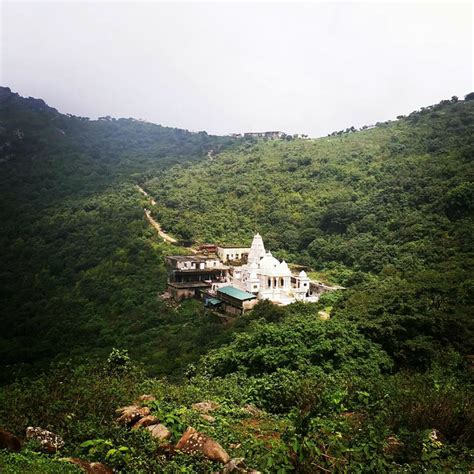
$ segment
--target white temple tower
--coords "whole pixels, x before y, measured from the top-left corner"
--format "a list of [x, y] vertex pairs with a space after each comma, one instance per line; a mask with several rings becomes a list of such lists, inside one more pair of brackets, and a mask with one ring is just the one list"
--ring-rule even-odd
[[266, 253], [262, 238], [259, 233], [254, 235], [250, 250], [249, 252], [247, 261], [248, 265], [254, 264], [259, 264], [260, 260], [265, 257]]

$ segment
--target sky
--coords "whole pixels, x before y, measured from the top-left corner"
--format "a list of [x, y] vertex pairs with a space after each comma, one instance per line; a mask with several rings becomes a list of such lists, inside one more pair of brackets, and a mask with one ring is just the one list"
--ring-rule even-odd
[[473, 7], [471, 2], [420, 3], [264, 2], [184, 3], [87, 1], [40, 2], [2, 1], [0, 9], [0, 83], [21, 95], [41, 98], [61, 112], [94, 118], [101, 116], [133, 117], [164, 125], [217, 134], [272, 130], [306, 134], [315, 137], [352, 126], [359, 127], [394, 118], [455, 95], [462, 97], [473, 89]]

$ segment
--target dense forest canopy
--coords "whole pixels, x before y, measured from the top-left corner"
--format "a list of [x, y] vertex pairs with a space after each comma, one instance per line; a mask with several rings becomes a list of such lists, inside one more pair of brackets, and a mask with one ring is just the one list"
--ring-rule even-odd
[[[167, 350], [173, 350], [173, 363], [165, 371], [176, 370], [176, 359], [186, 358], [186, 352], [178, 357], [171, 332], [162, 328], [194, 319], [183, 310], [178, 317], [173, 310], [163, 307], [156, 297], [158, 291], [163, 290], [166, 280], [162, 256], [168, 250], [153, 233], [144, 219], [143, 208], [147, 204], [134, 187], [143, 177], [177, 161], [182, 163], [201, 159], [210, 151], [232, 145], [232, 139], [168, 128], [131, 119], [104, 118], [94, 121], [79, 117], [62, 115], [39, 99], [23, 98], [5, 88], [0, 88], [0, 167], [1, 219], [0, 240], [2, 259], [0, 274], [3, 330], [0, 336], [0, 359], [3, 366], [2, 377], [11, 377], [23, 364], [46, 365], [58, 356], [108, 353], [113, 345], [132, 347], [150, 361], [163, 355], [168, 360]], [[192, 344], [191, 354], [200, 349], [198, 344]], [[190, 329], [190, 339], [200, 334]], [[167, 364], [161, 363], [157, 373]]]
[[[39, 99], [21, 97], [0, 87], [0, 282], [2, 331], [0, 337], [0, 426], [21, 435], [27, 425], [40, 425], [63, 434], [66, 454], [103, 461], [127, 472], [213, 472], [220, 468], [215, 463], [178, 454], [171, 459], [156, 455], [156, 444], [142, 432], [130, 432], [113, 422], [115, 407], [130, 403], [139, 393], [152, 393], [157, 399], [150, 408], [171, 430], [173, 443], [190, 424], [220, 441], [234, 457], [245, 457], [250, 465], [265, 472], [406, 472], [435, 471], [465, 472], [471, 467], [474, 426], [472, 373], [463, 357], [474, 352], [473, 298], [474, 96], [454, 98], [357, 132], [353, 127], [315, 140], [289, 137], [277, 140], [219, 137], [156, 125], [137, 120], [106, 117], [95, 120], [62, 114]], [[163, 242], [145, 220], [144, 207], [172, 234], [186, 241], [248, 244], [255, 230], [263, 235], [266, 246], [287, 261], [307, 267], [311, 277], [344, 285], [346, 289], [323, 296], [317, 304], [295, 304], [282, 308], [262, 301], [249, 313], [226, 324], [195, 300], [173, 306], [157, 297], [166, 287], [165, 255], [187, 251]], [[75, 472], [56, 457], [38, 457], [30, 445], [24, 454], [12, 455], [0, 451], [0, 471]], [[188, 407], [207, 398], [220, 402], [212, 425]], [[138, 183], [157, 201], [154, 206], [135, 188]], [[328, 321], [318, 319], [320, 309], [331, 314]], [[107, 358], [114, 347], [123, 358]], [[250, 403], [255, 409], [251, 415], [241, 410]], [[120, 454], [109, 454], [110, 445]]]

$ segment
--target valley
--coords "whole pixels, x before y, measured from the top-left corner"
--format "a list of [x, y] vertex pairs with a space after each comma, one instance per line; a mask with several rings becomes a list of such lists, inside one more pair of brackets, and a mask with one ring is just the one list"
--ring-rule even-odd
[[[1, 246], [0, 425], [24, 445], [20, 453], [0, 450], [1, 472], [81, 472], [64, 457], [103, 463], [118, 472], [223, 472], [225, 456], [219, 459], [183, 450], [185, 434], [215, 441], [231, 459], [245, 458], [245, 472], [466, 472], [472, 468], [474, 421], [472, 355], [474, 351], [473, 298], [474, 95], [448, 99], [370, 128], [351, 129], [315, 139], [215, 136], [151, 124], [143, 121], [106, 117], [96, 120], [61, 114], [40, 99], [24, 98], [6, 88], [0, 88], [0, 190]], [[197, 249], [210, 243], [217, 248], [252, 249], [251, 238], [259, 233], [265, 240], [265, 255], [257, 241], [247, 267], [235, 265], [232, 281], [243, 292], [261, 276], [262, 294], [282, 299], [291, 286], [310, 278], [346, 289], [319, 294], [318, 300], [279, 305], [262, 296], [249, 310], [223, 318], [194, 298], [176, 302], [160, 299], [168, 284], [167, 260], [197, 259]], [[64, 440], [58, 452], [45, 453], [25, 436], [29, 426], [49, 430]], [[130, 429], [135, 422], [148, 416], [166, 428], [166, 441], [154, 438], [146, 427]], [[116, 409], [129, 406], [143, 410], [127, 422], [117, 420]], [[194, 407], [212, 406], [208, 414]], [[282, 274], [266, 275], [277, 268]]]

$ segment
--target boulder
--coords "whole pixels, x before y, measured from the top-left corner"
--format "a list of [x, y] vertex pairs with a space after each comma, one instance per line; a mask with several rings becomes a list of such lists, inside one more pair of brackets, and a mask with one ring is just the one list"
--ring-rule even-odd
[[116, 413], [119, 413], [121, 415], [117, 418], [117, 422], [130, 425], [142, 418], [146, 416], [150, 415], [150, 409], [147, 407], [142, 407], [135, 405], [130, 406], [122, 407], [116, 410]]
[[176, 449], [188, 454], [201, 454], [210, 460], [226, 464], [230, 459], [229, 455], [226, 452], [218, 443], [209, 437], [197, 431], [189, 426], [176, 445]]
[[210, 415], [205, 414], [201, 414], [200, 417], [201, 418], [211, 423], [214, 423], [216, 421], [215, 417], [214, 417]]
[[90, 462], [82, 460], [78, 458], [63, 458], [64, 461], [69, 462], [76, 465], [81, 468], [85, 472], [91, 474], [113, 474], [113, 470], [107, 466], [101, 463], [97, 462]]
[[139, 419], [132, 427], [132, 430], [136, 430], [142, 427], [146, 427], [151, 425], [155, 425], [159, 423], [159, 421], [156, 417], [152, 415], [149, 415]]
[[152, 395], [144, 394], [137, 398], [134, 403], [137, 405], [141, 405], [155, 401], [156, 401], [156, 398]]
[[56, 452], [64, 446], [64, 442], [62, 438], [58, 435], [46, 430], [39, 427], [28, 427], [26, 430], [26, 435], [27, 439], [31, 439], [39, 442], [42, 450], [46, 452], [51, 454]]
[[168, 428], [162, 424], [154, 424], [152, 425], [146, 426], [146, 429], [149, 430], [152, 436], [160, 441], [163, 441], [169, 439], [172, 435]]
[[201, 402], [192, 404], [191, 408], [202, 413], [207, 413], [215, 410], [220, 407], [219, 406], [216, 402], [210, 401], [205, 401]]
[[6, 430], [0, 429], [0, 449], [5, 449], [16, 452], [21, 450], [22, 446], [20, 439], [11, 433]]

